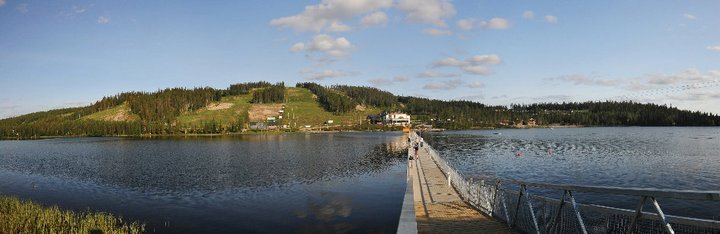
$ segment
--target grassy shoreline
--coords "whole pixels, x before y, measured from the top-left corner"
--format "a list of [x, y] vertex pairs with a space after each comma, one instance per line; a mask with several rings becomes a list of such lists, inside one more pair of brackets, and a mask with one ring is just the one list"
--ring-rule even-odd
[[46, 207], [34, 202], [13, 197], [4, 196], [0, 195], [0, 233], [119, 233], [143, 233], [145, 230], [144, 224], [140, 224], [136, 222], [129, 223], [121, 218], [107, 213], [90, 211], [77, 213], [72, 211], [62, 210], [55, 206]]

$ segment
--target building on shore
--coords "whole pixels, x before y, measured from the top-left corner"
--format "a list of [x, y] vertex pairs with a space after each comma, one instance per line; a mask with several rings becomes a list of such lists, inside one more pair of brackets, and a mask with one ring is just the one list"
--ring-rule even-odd
[[368, 115], [367, 120], [372, 124], [379, 124], [397, 126], [409, 126], [410, 124], [411, 118], [409, 114], [402, 113], [398, 112], [393, 112], [391, 113], [386, 112], [376, 115]]

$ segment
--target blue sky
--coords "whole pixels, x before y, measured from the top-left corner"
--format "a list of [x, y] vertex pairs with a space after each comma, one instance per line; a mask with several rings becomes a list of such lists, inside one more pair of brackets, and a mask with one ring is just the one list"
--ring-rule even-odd
[[105, 96], [127, 91], [150, 91], [170, 87], [207, 87], [224, 88], [233, 83], [264, 80], [289, 84], [310, 81], [326, 85], [341, 84], [372, 86], [398, 94], [444, 99], [466, 99], [494, 105], [517, 103], [605, 100], [630, 100], [672, 105], [680, 108], [720, 114], [720, 1], [604, 1], [356, 0], [273, 1], [269, 0], [221, 1], [42, 1], [0, 0], [0, 118], [49, 109], [90, 104]]

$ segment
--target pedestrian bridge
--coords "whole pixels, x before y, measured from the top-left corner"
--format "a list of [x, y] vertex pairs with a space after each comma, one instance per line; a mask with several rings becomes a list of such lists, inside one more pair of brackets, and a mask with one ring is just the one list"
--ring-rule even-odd
[[[665, 215], [658, 199], [693, 200], [712, 202], [720, 202], [720, 191], [696, 191], [563, 185], [520, 181], [487, 177], [466, 177], [450, 165], [427, 143], [417, 151], [417, 159], [408, 161], [408, 186], [398, 229], [398, 233], [720, 233], [720, 221], [687, 217]], [[575, 197], [588, 193], [604, 195], [620, 195], [638, 198], [637, 208], [633, 210], [598, 205], [577, 203]], [[554, 191], [562, 195], [557, 198], [545, 197], [530, 192], [541, 191]], [[420, 137], [412, 131], [409, 135], [409, 141], [416, 142]], [[415, 150], [410, 145], [407, 155], [415, 157]]]

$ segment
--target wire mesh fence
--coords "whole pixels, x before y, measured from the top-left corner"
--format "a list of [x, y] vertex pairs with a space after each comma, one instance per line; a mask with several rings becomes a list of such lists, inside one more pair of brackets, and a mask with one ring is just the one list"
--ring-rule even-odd
[[[660, 197], [720, 202], [720, 191], [687, 191], [640, 189], [633, 189], [545, 184], [483, 177], [467, 177], [455, 169], [427, 143], [421, 149], [426, 151], [448, 178], [448, 185], [452, 185], [464, 200], [477, 209], [504, 222], [515, 230], [527, 233], [715, 233], [720, 234], [720, 221], [714, 220], [665, 215], [655, 198]], [[635, 210], [617, 208], [592, 204], [581, 204], [574, 201], [579, 192], [589, 192], [612, 195], [636, 196], [641, 202]], [[538, 189], [554, 190], [563, 195], [556, 198], [538, 195]], [[654, 209], [644, 209], [649, 202]], [[411, 132], [411, 138], [415, 140], [418, 136]]]

